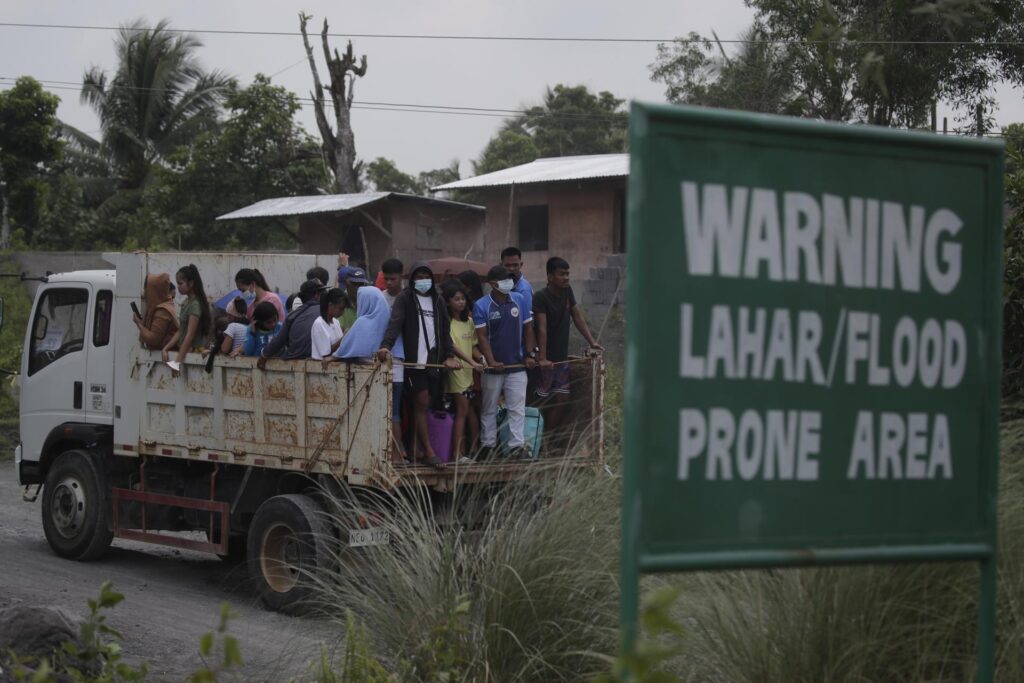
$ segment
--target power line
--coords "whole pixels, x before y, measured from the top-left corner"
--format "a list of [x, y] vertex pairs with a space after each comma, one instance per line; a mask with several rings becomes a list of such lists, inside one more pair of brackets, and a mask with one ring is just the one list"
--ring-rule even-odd
[[[380, 103], [388, 106], [372, 106], [373, 103], [353, 104], [353, 109], [364, 110], [430, 114], [479, 116], [503, 118], [508, 118], [508, 113], [487, 113], [502, 111], [517, 111], [515, 110], [479, 110], [475, 108], [462, 108], [470, 111], [464, 111], [454, 107], [449, 109], [441, 105], [418, 105], [394, 103]], [[545, 112], [544, 116], [584, 119], [598, 119], [607, 117], [600, 115], [578, 114], [565, 114]], [[80, 88], [62, 85], [52, 85], [50, 89], [67, 90], [78, 90]], [[298, 98], [301, 106], [309, 106], [314, 102], [311, 98]], [[973, 133], [949, 132], [948, 135], [954, 136], [977, 137]], [[983, 137], [1002, 138], [1001, 133], [985, 133]], [[13, 86], [6, 84], [0, 84], [0, 92], [10, 90]], [[928, 132], [921, 129], [905, 129], [917, 132]], [[426, 108], [412, 108], [414, 107], [428, 107]], [[0, 77], [1, 80], [9, 77]]]
[[[441, 105], [398, 102], [354, 101], [352, 108], [366, 110], [472, 115], [503, 118], [527, 115], [529, 110], [446, 105]], [[565, 112], [550, 112], [540, 111], [531, 114], [566, 119], [603, 120], [616, 118], [616, 114], [596, 114]], [[74, 81], [35, 79], [49, 89], [58, 90], [80, 91], [81, 85]], [[153, 88], [120, 84], [108, 84], [108, 87], [125, 90], [167, 92], [167, 88]], [[294, 95], [300, 106], [307, 106], [315, 102], [314, 98]], [[17, 81], [16, 77], [0, 76], [0, 81]], [[325, 104], [332, 105], [331, 100], [325, 98]]]
[[[522, 36], [439, 34], [346, 33], [327, 33], [331, 38], [352, 38], [411, 40], [490, 41], [501, 42], [602, 43], [617, 44], [698, 43], [711, 39], [703, 38], [680, 38], [608, 37], [580, 36]], [[842, 38], [813, 40], [803, 39], [718, 39], [718, 43], [727, 44], [779, 45], [820, 45], [837, 44], [875, 46], [896, 45], [992, 47], [1009, 47], [1024, 46], [1024, 41], [859, 40]], [[301, 32], [224, 29], [184, 29], [164, 27], [165, 32], [219, 35], [300, 37]], [[106, 31], [119, 31], [133, 27], [88, 25], [0, 22], [0, 27]], [[137, 27], [138, 30], [152, 30], [152, 27]]]

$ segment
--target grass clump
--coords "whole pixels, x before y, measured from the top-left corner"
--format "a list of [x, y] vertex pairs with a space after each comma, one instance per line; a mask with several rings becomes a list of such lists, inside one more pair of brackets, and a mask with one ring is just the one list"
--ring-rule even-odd
[[443, 681], [549, 681], [586, 679], [603, 665], [591, 652], [611, 653], [617, 645], [617, 602], [618, 494], [613, 481], [603, 476], [564, 473], [552, 481], [514, 484], [454, 496], [442, 518], [424, 492], [337, 504], [332, 514], [339, 529], [352, 528], [353, 518], [369, 505], [384, 511], [374, 525], [390, 530], [391, 546], [341, 550], [339, 559], [342, 569], [323, 581], [320, 600], [329, 614], [342, 621], [349, 610], [365, 625], [378, 653], [383, 654], [402, 680]]

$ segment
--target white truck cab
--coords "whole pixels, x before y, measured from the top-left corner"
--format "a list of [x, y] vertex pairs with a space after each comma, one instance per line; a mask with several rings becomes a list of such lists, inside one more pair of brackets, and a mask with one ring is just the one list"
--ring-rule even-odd
[[51, 275], [38, 289], [25, 337], [20, 372], [20, 423], [21, 443], [16, 464], [22, 484], [40, 484], [43, 469], [53, 457], [66, 450], [65, 444], [95, 444], [109, 438], [113, 422], [114, 347], [112, 333], [115, 273], [112, 269]]

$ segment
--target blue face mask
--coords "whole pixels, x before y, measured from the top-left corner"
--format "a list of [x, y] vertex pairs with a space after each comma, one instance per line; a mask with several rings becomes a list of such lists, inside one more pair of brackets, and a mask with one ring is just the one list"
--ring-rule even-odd
[[431, 279], [422, 279], [420, 280], [415, 280], [413, 284], [416, 291], [422, 294], [426, 294], [431, 288], [433, 283]]
[[247, 304], [251, 304], [256, 298], [255, 292], [251, 291], [242, 292], [241, 297]]
[[512, 279], [508, 278], [497, 282], [497, 286], [498, 290], [504, 294], [507, 294], [512, 291], [514, 287], [514, 283]]

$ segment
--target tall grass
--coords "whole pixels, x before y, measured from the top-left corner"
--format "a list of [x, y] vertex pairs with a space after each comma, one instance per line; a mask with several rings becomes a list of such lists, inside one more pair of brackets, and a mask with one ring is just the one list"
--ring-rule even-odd
[[320, 601], [330, 615], [341, 621], [349, 609], [365, 625], [377, 651], [404, 680], [548, 681], [585, 679], [604, 665], [590, 653], [613, 653], [617, 642], [617, 603], [618, 493], [614, 481], [602, 475], [562, 473], [551, 481], [518, 483], [490, 489], [467, 487], [438, 512], [423, 489], [404, 497], [377, 494], [377, 498], [336, 502], [331, 514], [340, 529], [349, 529], [368, 508], [382, 510], [373, 524], [390, 530], [391, 546], [339, 550], [340, 570], [322, 582]]
[[[682, 642], [683, 654], [674, 664], [684, 680], [745, 682], [776, 681], [966, 681], [974, 678], [978, 580], [978, 569], [969, 563], [926, 564], [752, 571], [689, 575], [678, 579], [683, 590], [676, 612], [686, 629]], [[999, 572], [997, 646], [997, 681], [1024, 681], [1024, 420], [1017, 418], [1003, 423], [999, 510]]]
[[[31, 301], [24, 284], [16, 277], [0, 277], [0, 295], [4, 300], [4, 317], [3, 326], [0, 330], [0, 368], [11, 371], [18, 372], [20, 365], [21, 353]], [[10, 457], [19, 440], [19, 410], [16, 390], [11, 382], [11, 376], [0, 372], [0, 462]], [[0, 254], [0, 273], [17, 273], [20, 267], [16, 259], [8, 254]]]

